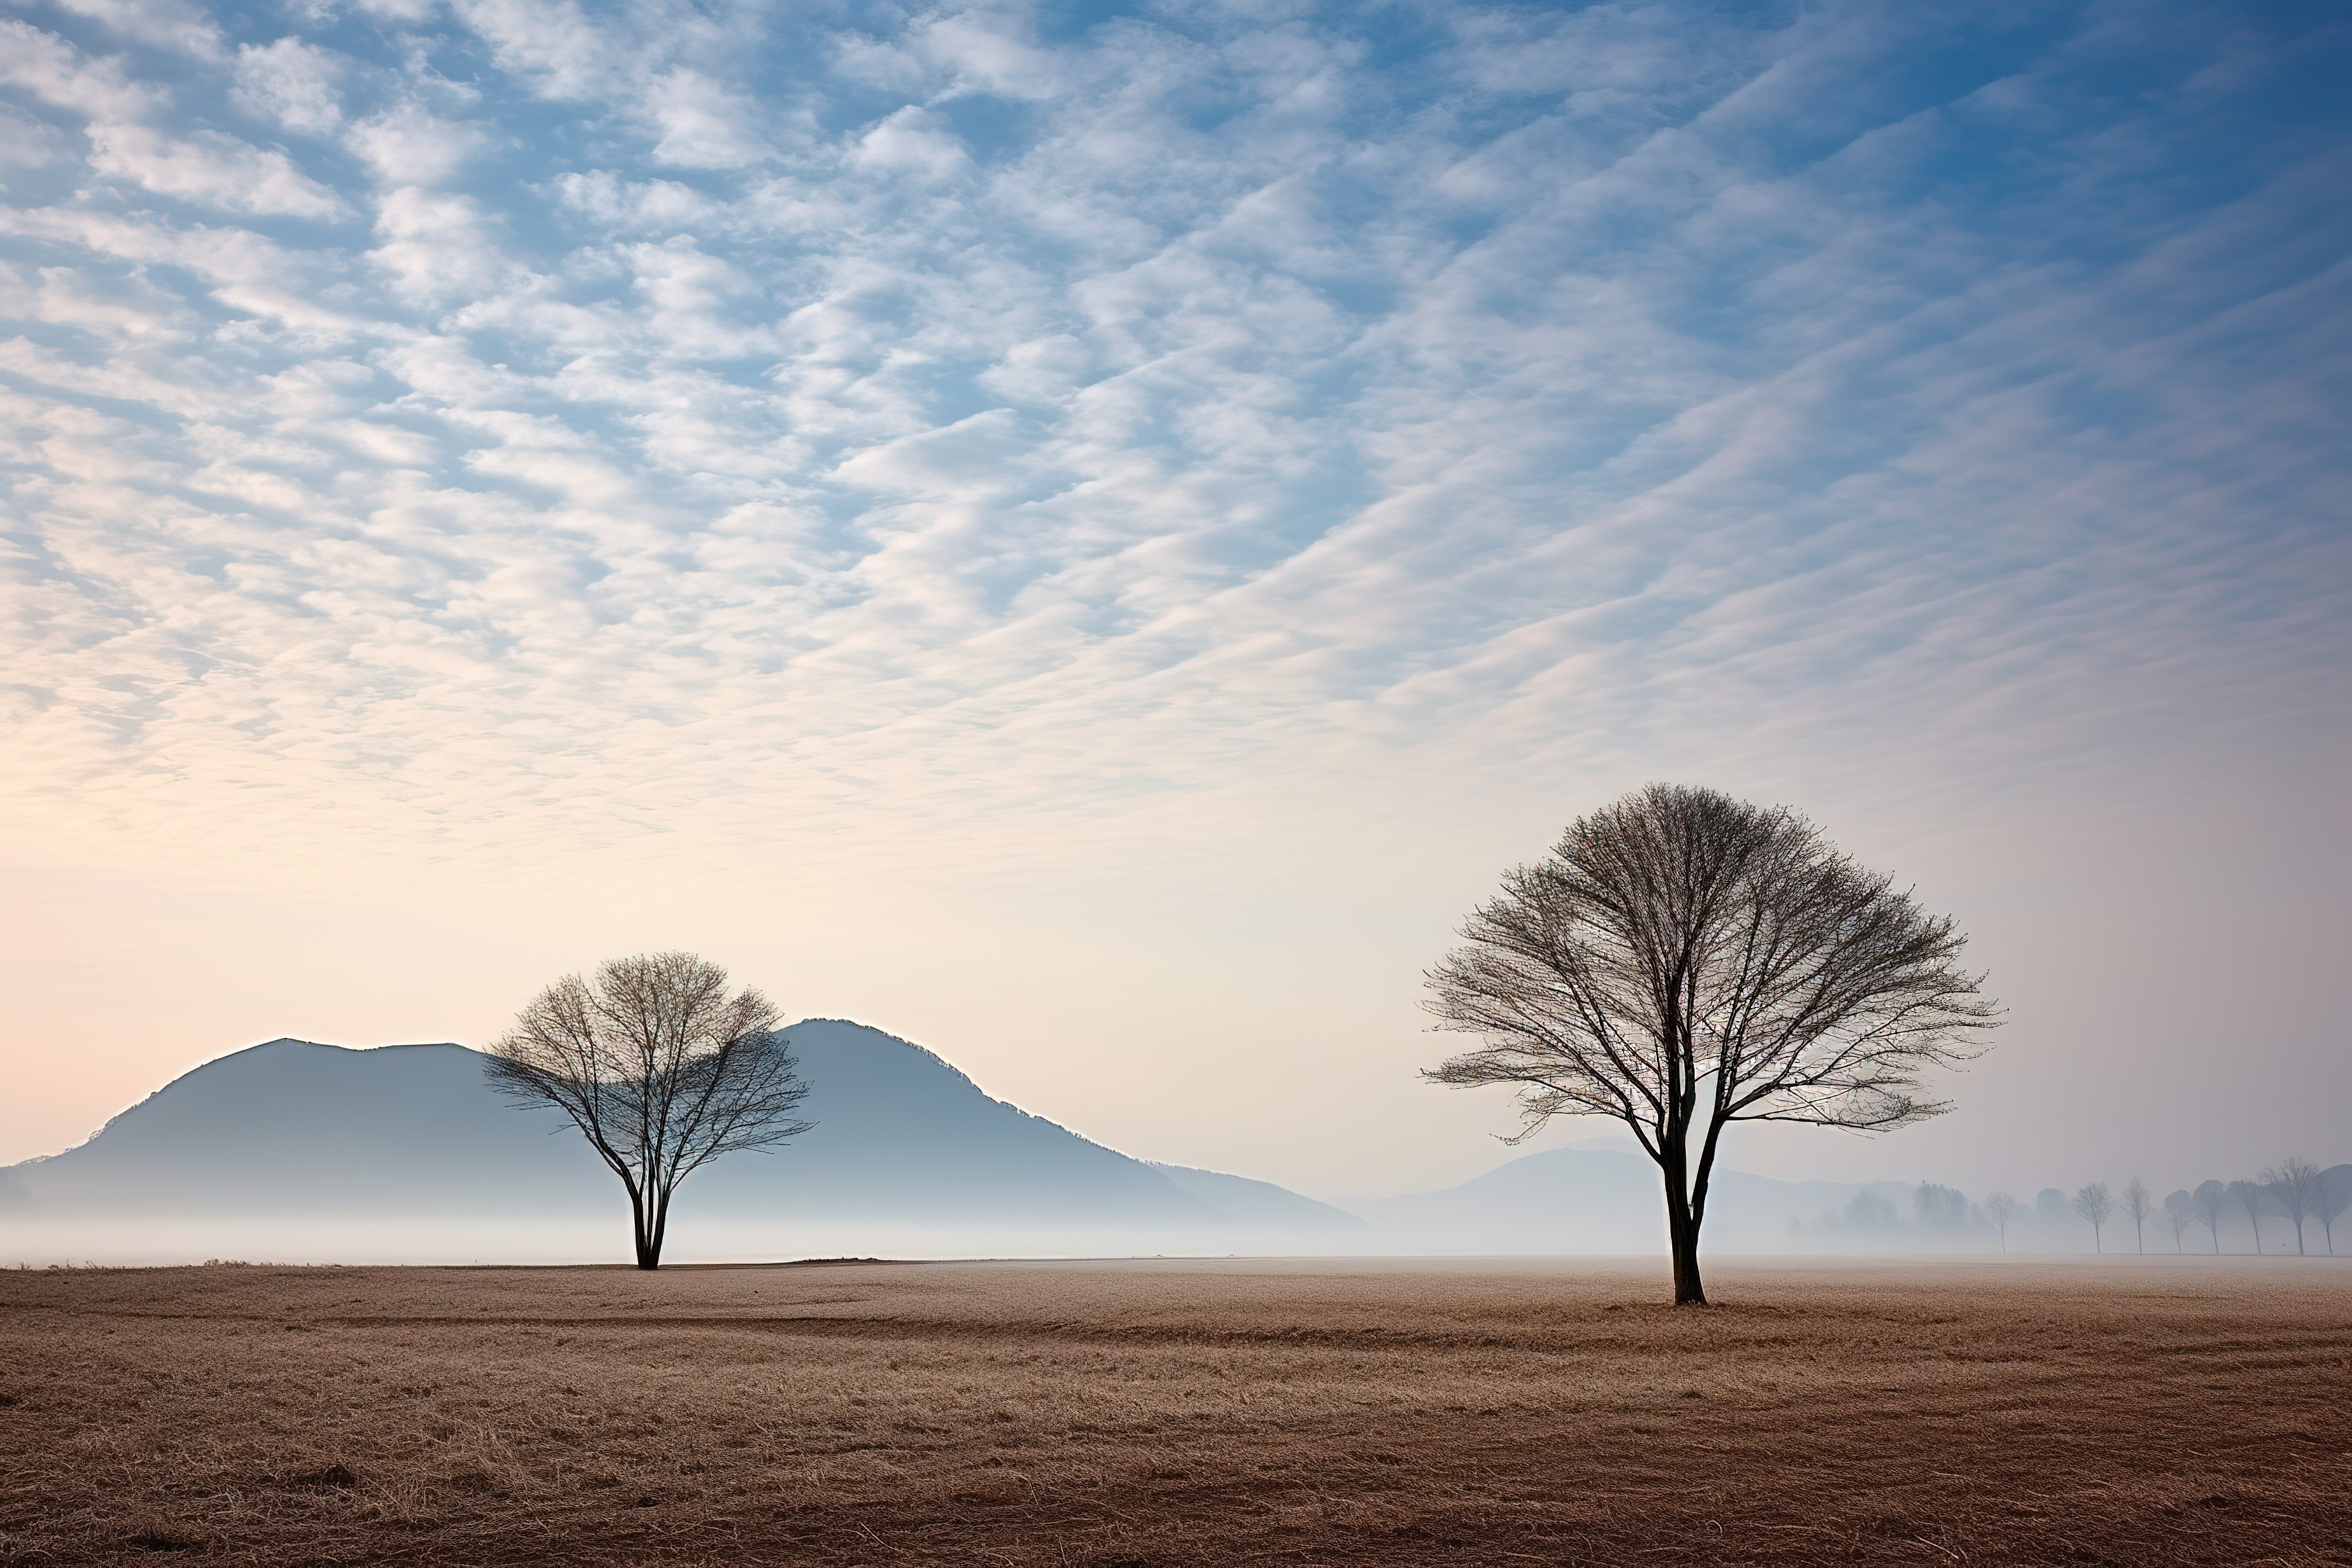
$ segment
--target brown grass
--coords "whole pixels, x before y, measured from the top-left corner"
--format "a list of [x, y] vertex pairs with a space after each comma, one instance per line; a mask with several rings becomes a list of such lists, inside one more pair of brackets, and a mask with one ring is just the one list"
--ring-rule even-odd
[[107, 1562], [1183, 1564], [1249, 1563], [2352, 1563], [2352, 1266], [2289, 1259], [2259, 1268], [2116, 1265], [1717, 1267], [1717, 1310], [1663, 1308], [1657, 1265], [1214, 1263], [845, 1266], [677, 1270], [198, 1268], [0, 1274], [0, 1562]]

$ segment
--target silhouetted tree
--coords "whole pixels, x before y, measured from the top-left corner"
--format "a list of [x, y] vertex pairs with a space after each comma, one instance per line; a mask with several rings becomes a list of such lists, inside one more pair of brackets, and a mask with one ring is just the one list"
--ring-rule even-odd
[[1922, 1070], [1969, 1058], [1999, 1013], [1957, 961], [1966, 941], [1948, 918], [1929, 916], [1907, 895], [1837, 851], [1815, 826], [1787, 808], [1764, 809], [1708, 790], [1655, 784], [1573, 822], [1546, 860], [1507, 873], [1500, 895], [1475, 910], [1460, 932], [1465, 940], [1428, 973], [1438, 1027], [1477, 1036], [1480, 1045], [1424, 1075], [1442, 1085], [1517, 1085], [1527, 1138], [1556, 1114], [1603, 1114], [1624, 1121], [1663, 1176], [1676, 1304], [1705, 1305], [1697, 1247], [1722, 1131], [1737, 1121], [1780, 1121], [1868, 1131], [1899, 1127], [1949, 1109], [1920, 1096]]
[[2113, 1213], [2114, 1201], [2105, 1183], [2094, 1182], [2078, 1190], [2072, 1199], [2072, 1207], [2076, 1215], [2095, 1226], [2095, 1251], [2103, 1251], [2102, 1233], [2104, 1225]]
[[1995, 1191], [1988, 1194], [1984, 1201], [1984, 1208], [1996, 1226], [2002, 1252], [2006, 1250], [2006, 1227], [2019, 1207], [2016, 1198], [2004, 1191]]
[[2261, 1205], [2264, 1196], [2263, 1189], [2254, 1181], [2234, 1180], [2228, 1184], [2227, 1190], [2231, 1199], [2248, 1213], [2253, 1232], [2254, 1248], [2258, 1256], [2262, 1254], [2259, 1226]]
[[2305, 1217], [2312, 1209], [2317, 1195], [2319, 1168], [2310, 1161], [2290, 1156], [2282, 1166], [2264, 1170], [2259, 1178], [2260, 1184], [2287, 1215], [2294, 1227], [2298, 1256], [2307, 1256], [2303, 1230]]
[[2321, 1173], [2316, 1183], [2317, 1194], [2314, 1213], [2322, 1220], [2329, 1255], [2334, 1256], [2332, 1229], [2334, 1222], [2352, 1205], [2352, 1165], [2339, 1165]]
[[2122, 1208], [2135, 1224], [2136, 1250], [2144, 1256], [2144, 1223], [2154, 1211], [2154, 1202], [2150, 1191], [2138, 1176], [2135, 1175], [2127, 1183], [2122, 1196]]
[[776, 1026], [779, 1012], [761, 993], [748, 987], [730, 999], [725, 969], [691, 953], [669, 952], [614, 960], [600, 965], [593, 981], [567, 974], [522, 1009], [514, 1026], [490, 1047], [488, 1071], [496, 1087], [520, 1103], [552, 1105], [565, 1112], [623, 1183], [631, 1201], [637, 1267], [657, 1268], [672, 1196], [682, 1179], [722, 1153], [778, 1145], [811, 1126], [792, 1114], [807, 1091]]
[[2200, 1218], [2208, 1226], [2216, 1256], [2221, 1252], [2219, 1243], [2219, 1222], [2230, 1199], [2227, 1189], [2219, 1180], [2210, 1179], [2200, 1184], [2192, 1196]]
[[2184, 1252], [2183, 1237], [2186, 1229], [2194, 1220], [2194, 1201], [2188, 1190], [2177, 1190], [2166, 1196], [2163, 1203], [2164, 1210], [2175, 1238], [2177, 1252]]

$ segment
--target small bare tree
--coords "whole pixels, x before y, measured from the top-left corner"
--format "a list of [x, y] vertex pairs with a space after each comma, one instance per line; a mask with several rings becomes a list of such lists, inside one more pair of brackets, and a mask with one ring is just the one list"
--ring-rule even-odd
[[1987, 1194], [1983, 1205], [1987, 1214], [1996, 1225], [2001, 1250], [2006, 1252], [2006, 1227], [2018, 1210], [2018, 1201], [2005, 1191], [1994, 1191]]
[[1969, 1058], [1999, 1012], [1957, 960], [1966, 940], [1953, 926], [1834, 849], [1816, 826], [1786, 808], [1764, 809], [1706, 789], [1654, 784], [1573, 822], [1546, 860], [1507, 873], [1500, 895], [1472, 912], [1456, 947], [1427, 976], [1438, 1027], [1476, 1036], [1480, 1045], [1423, 1075], [1441, 1085], [1515, 1085], [1525, 1119], [1516, 1142], [1559, 1114], [1601, 1114], [1624, 1121], [1662, 1173], [1676, 1304], [1706, 1305], [1697, 1247], [1722, 1131], [1737, 1121], [1777, 1121], [1869, 1131], [1902, 1126], [1949, 1109], [1920, 1094], [1924, 1069]]
[[2164, 1211], [2175, 1239], [2177, 1252], [2186, 1252], [2183, 1241], [2185, 1231], [2195, 1219], [2194, 1201], [2188, 1190], [2177, 1190], [2167, 1195], [2163, 1202]]
[[2072, 1207], [2076, 1215], [2095, 1226], [2095, 1251], [2103, 1251], [2103, 1226], [2114, 1213], [2114, 1201], [2105, 1184], [2094, 1182], [2078, 1190], [2072, 1199]]
[[658, 1268], [672, 1197], [679, 1183], [698, 1167], [730, 1152], [776, 1146], [811, 1126], [792, 1114], [807, 1091], [776, 1028], [779, 1012], [761, 993], [748, 987], [730, 999], [725, 969], [691, 953], [667, 952], [610, 961], [599, 966], [593, 982], [567, 974], [523, 1008], [512, 1028], [490, 1047], [488, 1071], [495, 1086], [518, 1103], [553, 1105], [567, 1114], [628, 1191], [638, 1268]]
[[2219, 1255], [2221, 1250], [2219, 1244], [2219, 1222], [2229, 1202], [2228, 1190], [2222, 1183], [2214, 1179], [2209, 1179], [2200, 1184], [2192, 1195], [2199, 1218], [2207, 1225], [2215, 1254]]
[[2259, 1223], [2262, 1205], [2266, 1194], [2258, 1183], [2246, 1180], [2233, 1180], [2226, 1186], [2230, 1197], [2248, 1213], [2253, 1235], [2254, 1247], [2257, 1256], [2262, 1254]]
[[2135, 1174], [2128, 1181], [2122, 1195], [2123, 1212], [2131, 1218], [2135, 1226], [2136, 1251], [2144, 1255], [2144, 1224], [2155, 1209], [2153, 1195], [2144, 1182]]
[[2304, 1219], [2313, 1209], [2318, 1194], [2320, 1170], [2313, 1162], [2291, 1156], [2279, 1167], [2264, 1170], [2258, 1178], [2261, 1184], [2286, 1214], [2294, 1226], [2298, 1256], [2307, 1256], [2304, 1234]]

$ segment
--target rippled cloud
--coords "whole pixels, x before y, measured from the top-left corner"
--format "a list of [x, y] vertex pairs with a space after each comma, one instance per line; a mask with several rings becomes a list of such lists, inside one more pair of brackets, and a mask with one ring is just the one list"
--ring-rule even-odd
[[1791, 748], [1851, 746], [1858, 768], [2144, 769], [2202, 724], [2342, 711], [2347, 145], [2328, 87], [2352, 50], [2317, 11], [2140, 4], [1945, 16], [1909, 6], [776, 5], [404, 0], [266, 7], [91, 0], [22, 6], [1, 24], [0, 417], [9, 501], [11, 811], [82, 854], [531, 856], [760, 820], [821, 836], [1036, 811], [1101, 820], [1280, 778], [1328, 793], [1371, 775], [1662, 773], [1711, 762], [1768, 779]]

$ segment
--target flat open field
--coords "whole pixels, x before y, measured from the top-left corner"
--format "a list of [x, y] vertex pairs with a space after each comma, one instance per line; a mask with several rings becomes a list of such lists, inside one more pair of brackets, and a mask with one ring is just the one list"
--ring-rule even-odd
[[669, 1269], [191, 1268], [0, 1273], [0, 1562], [189, 1561], [245, 1563], [2352, 1563], [2352, 1262], [2282, 1259], [2259, 1267], [2152, 1259], [2105, 1263], [1716, 1266], [1717, 1310], [1678, 1313], [1662, 1305], [1664, 1266], [1584, 1262], [950, 1264]]

